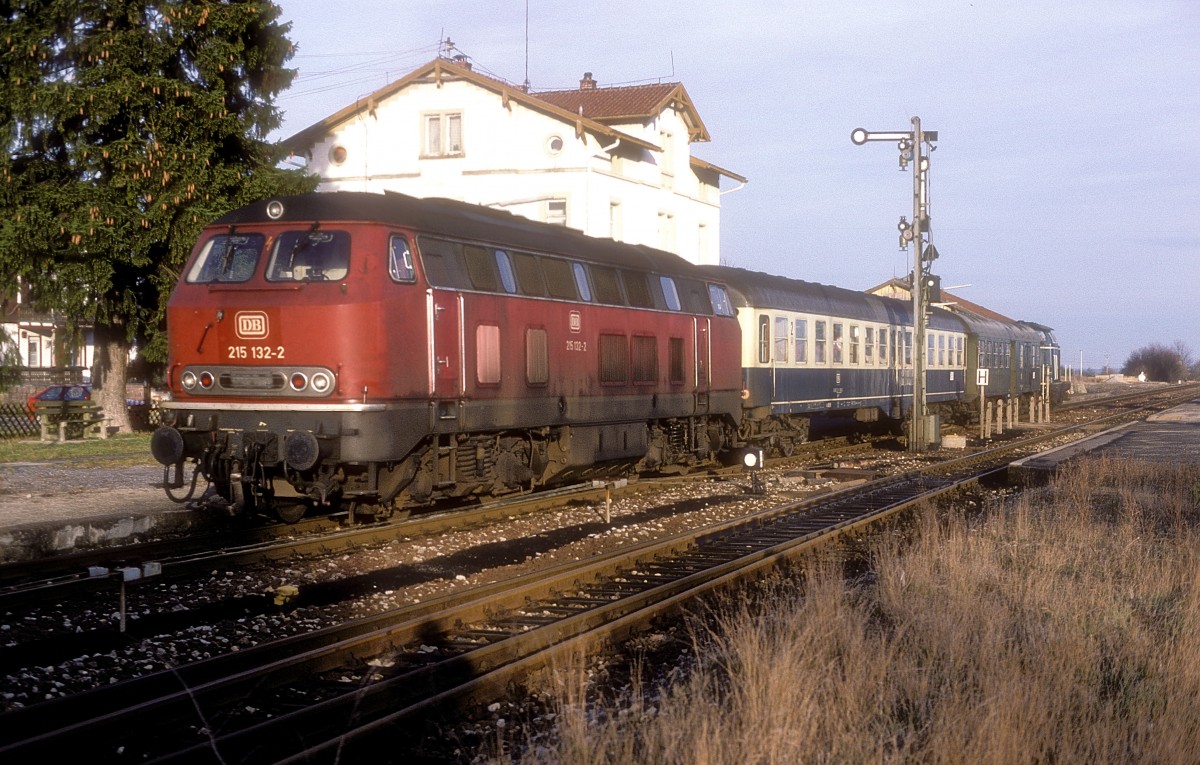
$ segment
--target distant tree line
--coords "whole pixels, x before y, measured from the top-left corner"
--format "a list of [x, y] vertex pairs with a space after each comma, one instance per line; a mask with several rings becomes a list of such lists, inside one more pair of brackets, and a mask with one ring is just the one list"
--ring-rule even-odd
[[1123, 375], [1136, 376], [1144, 373], [1147, 380], [1172, 383], [1184, 380], [1200, 378], [1200, 362], [1196, 361], [1186, 343], [1177, 340], [1173, 346], [1155, 343], [1137, 349], [1129, 356], [1122, 369]]

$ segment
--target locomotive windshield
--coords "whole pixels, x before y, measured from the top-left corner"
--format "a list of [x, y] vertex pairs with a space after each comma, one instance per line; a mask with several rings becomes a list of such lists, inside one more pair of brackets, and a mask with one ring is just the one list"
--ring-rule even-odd
[[187, 275], [187, 282], [192, 283], [217, 283], [246, 282], [253, 274], [264, 246], [264, 236], [260, 234], [221, 234], [208, 240]]
[[267, 269], [267, 280], [272, 281], [313, 281], [340, 280], [347, 276], [349, 268], [350, 237], [346, 231], [305, 230], [301, 231], [287, 231], [279, 235], [275, 241]]

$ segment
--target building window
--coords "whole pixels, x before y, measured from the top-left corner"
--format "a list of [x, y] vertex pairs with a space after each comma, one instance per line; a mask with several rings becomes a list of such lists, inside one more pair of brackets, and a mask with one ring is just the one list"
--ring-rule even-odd
[[675, 252], [675, 219], [673, 214], [665, 212], [659, 212], [658, 217], [658, 230], [659, 248], [669, 252]]
[[428, 114], [424, 116], [424, 147], [423, 156], [428, 157], [461, 156], [463, 152], [462, 137], [462, 114], [458, 112], [448, 113]]
[[31, 337], [28, 341], [28, 367], [40, 367], [40, 362], [39, 354], [40, 348], [40, 343], [38, 339]]
[[501, 378], [500, 361], [500, 327], [497, 325], [479, 324], [476, 331], [476, 347], [477, 381], [481, 384], [498, 384]]
[[545, 222], [555, 225], [567, 226], [567, 203], [565, 199], [551, 199], [546, 202]]
[[660, 132], [660, 141], [662, 149], [660, 169], [662, 181], [662, 187], [666, 189], [673, 189], [674, 175], [675, 147], [673, 133], [666, 131]]
[[545, 385], [548, 381], [548, 371], [547, 334], [544, 328], [528, 328], [526, 332], [526, 354], [527, 382], [531, 385]]
[[623, 236], [621, 212], [621, 206], [619, 202], [610, 202], [609, 211], [610, 238], [616, 241], [621, 241]]

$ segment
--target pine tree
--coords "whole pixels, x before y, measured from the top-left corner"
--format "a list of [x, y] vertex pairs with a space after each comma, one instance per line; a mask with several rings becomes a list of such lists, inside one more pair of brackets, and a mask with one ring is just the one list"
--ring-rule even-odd
[[279, 149], [266, 138], [282, 119], [272, 99], [290, 84], [295, 71], [284, 67], [294, 51], [276, 3], [260, 0], [3, 0], [0, 33], [0, 119], [7, 148], [0, 160], [0, 278], [6, 286], [19, 280], [29, 288], [33, 307], [65, 316], [75, 334], [88, 325], [94, 326], [96, 351], [93, 379], [106, 412], [128, 431], [124, 397], [127, 360], [134, 343], [159, 361], [165, 355], [161, 327], [167, 296], [202, 225], [232, 208], [268, 195], [312, 190], [316, 180], [278, 167]]

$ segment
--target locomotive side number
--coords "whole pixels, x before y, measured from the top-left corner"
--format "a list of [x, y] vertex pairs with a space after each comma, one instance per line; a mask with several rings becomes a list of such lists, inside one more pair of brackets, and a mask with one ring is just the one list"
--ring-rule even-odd
[[587, 352], [587, 341], [572, 340], [566, 340], [566, 350], [570, 351]]
[[228, 349], [227, 359], [279, 360], [285, 358], [285, 350], [283, 346], [253, 346], [231, 345]]

